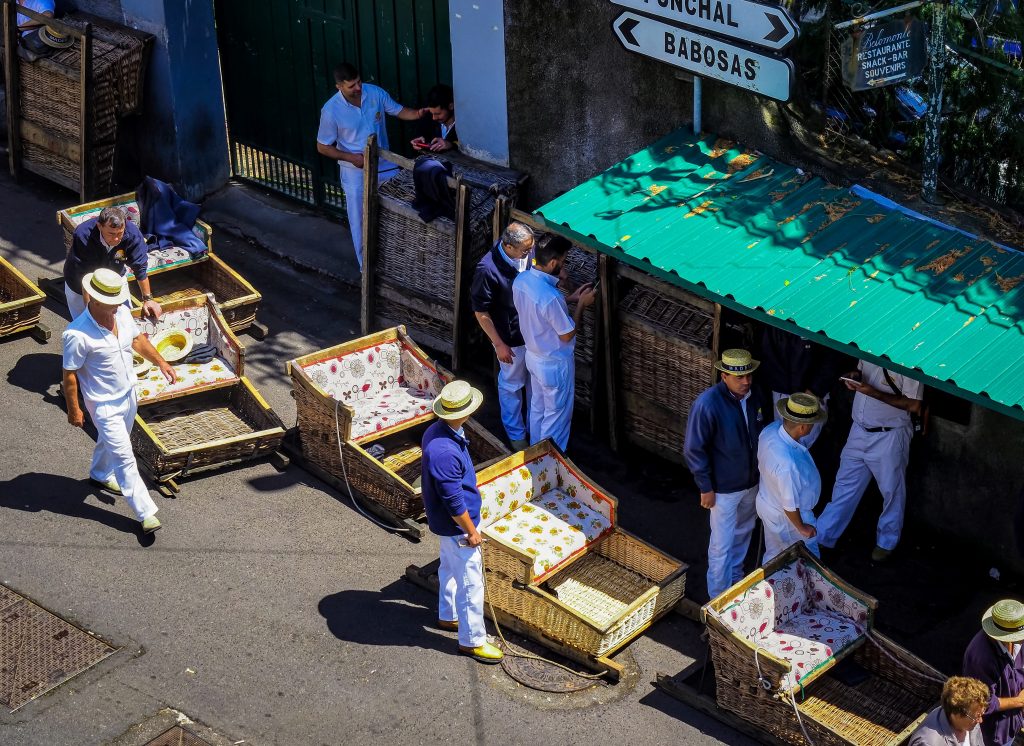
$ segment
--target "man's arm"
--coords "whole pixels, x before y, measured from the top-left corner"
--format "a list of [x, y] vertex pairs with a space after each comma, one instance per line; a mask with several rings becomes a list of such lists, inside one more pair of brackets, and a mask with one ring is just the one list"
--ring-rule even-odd
[[474, 312], [477, 321], [481, 328], [490, 340], [495, 350], [496, 356], [500, 361], [507, 364], [511, 364], [514, 357], [513, 349], [503, 341], [497, 331], [492, 318], [489, 313], [483, 312]]
[[79, 393], [77, 375], [76, 371], [64, 369], [62, 377], [62, 387], [67, 407], [68, 414], [67, 419], [69, 423], [75, 427], [84, 427], [84, 415], [79, 404]]
[[714, 422], [704, 404], [698, 400], [687, 420], [686, 433], [684, 443], [684, 458], [700, 491], [701, 503], [702, 507], [709, 509], [715, 506], [716, 498], [712, 482], [711, 464], [706, 445], [714, 437]]
[[177, 379], [176, 373], [173, 367], [165, 361], [145, 334], [138, 334], [134, 339], [132, 343], [132, 349], [144, 358], [158, 367], [169, 383], [174, 384]]
[[784, 510], [786, 516], [801, 535], [808, 539], [813, 538], [816, 534], [816, 530], [813, 525], [804, 523], [798, 510]]
[[399, 112], [395, 116], [401, 120], [406, 121], [415, 121], [420, 119], [425, 114], [429, 114], [429, 109], [414, 109], [403, 105]]
[[921, 400], [907, 397], [899, 394], [882, 391], [871, 386], [861, 381], [852, 382], [844, 381], [848, 389], [876, 399], [896, 408], [912, 413], [916, 413], [920, 411], [921, 405]]
[[345, 161], [353, 165], [358, 168], [363, 168], [364, 162], [363, 153], [350, 153], [341, 150], [332, 145], [326, 145], [318, 141], [317, 144], [317, 150], [319, 154], [337, 161]]
[[589, 283], [576, 291], [570, 298], [576, 295], [577, 299], [573, 312], [573, 329], [566, 333], [558, 335], [562, 342], [569, 342], [576, 336], [582, 316], [588, 306], [592, 304], [596, 297], [596, 292]]
[[442, 451], [431, 458], [431, 475], [439, 497], [453, 519], [466, 534], [470, 546], [478, 546], [483, 540], [469, 516], [462, 489], [463, 471], [462, 461], [449, 451]]

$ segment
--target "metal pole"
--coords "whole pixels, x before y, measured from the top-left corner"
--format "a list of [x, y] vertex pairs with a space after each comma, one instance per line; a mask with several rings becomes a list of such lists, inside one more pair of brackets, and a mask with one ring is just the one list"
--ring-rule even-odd
[[693, 131], [695, 135], [699, 135], [702, 131], [702, 78], [697, 75], [693, 75]]
[[939, 0], [932, 4], [933, 14], [928, 44], [929, 65], [928, 86], [928, 106], [926, 115], [923, 152], [922, 199], [931, 204], [942, 204], [943, 200], [938, 193], [938, 170], [940, 154], [940, 131], [946, 56], [945, 34], [946, 6], [945, 0]]

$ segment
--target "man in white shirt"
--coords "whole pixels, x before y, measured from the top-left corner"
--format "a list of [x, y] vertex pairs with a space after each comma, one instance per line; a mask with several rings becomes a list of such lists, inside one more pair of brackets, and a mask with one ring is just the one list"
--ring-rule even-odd
[[[525, 360], [530, 386], [529, 427], [530, 444], [535, 444], [548, 437], [562, 450], [567, 449], [574, 402], [575, 338], [580, 319], [585, 309], [595, 301], [596, 291], [588, 282], [565, 299], [556, 287], [566, 256], [572, 245], [565, 237], [556, 236], [545, 242], [536, 244], [534, 270], [520, 273], [513, 282], [513, 299], [526, 349]], [[576, 304], [573, 315], [569, 315], [567, 301]]]
[[920, 411], [923, 387], [920, 382], [898, 373], [890, 372], [872, 363], [861, 360], [858, 365], [858, 370], [847, 374], [846, 388], [856, 392], [852, 410], [853, 422], [847, 443], [844, 447], [830, 502], [819, 517], [817, 525], [819, 545], [832, 549], [849, 523], [872, 477], [876, 480], [883, 499], [883, 508], [877, 527], [876, 544], [870, 558], [877, 563], [885, 561], [898, 544], [904, 519], [906, 496], [906, 470], [913, 431], [911, 415]]
[[[322, 108], [317, 140], [317, 150], [321, 155], [338, 161], [342, 188], [345, 194], [347, 214], [355, 252], [360, 268], [362, 267], [363, 163], [363, 153], [368, 137], [375, 133], [381, 150], [389, 148], [385, 119], [385, 113], [406, 121], [413, 121], [428, 113], [428, 109], [414, 109], [400, 105], [383, 89], [375, 85], [363, 83], [357, 68], [349, 63], [341, 63], [334, 70], [337, 93], [328, 100]], [[382, 158], [378, 164], [379, 183], [397, 174], [398, 166]]]
[[129, 296], [127, 279], [111, 269], [101, 268], [84, 276], [82, 283], [83, 295], [89, 299], [86, 310], [69, 324], [63, 335], [63, 388], [68, 410], [68, 422], [76, 427], [84, 427], [84, 415], [79, 404], [79, 389], [97, 431], [97, 441], [90, 469], [90, 482], [108, 492], [124, 496], [142, 525], [143, 533], [152, 533], [162, 526], [155, 516], [157, 509], [140, 475], [130, 442], [130, 435], [138, 405], [135, 389], [136, 377], [133, 368], [133, 350], [156, 365], [171, 384], [177, 379], [174, 369], [165, 361], [146, 337], [140, 333], [130, 312], [124, 305]]
[[818, 555], [813, 509], [819, 499], [821, 484], [819, 472], [805, 444], [806, 438], [817, 424], [827, 419], [827, 413], [814, 395], [798, 392], [776, 402], [776, 410], [781, 419], [777, 419], [762, 431], [758, 445], [758, 463], [760, 479], [756, 501], [756, 510], [764, 525], [765, 539], [765, 554], [762, 562], [768, 562], [794, 543], [802, 540], [813, 554]]

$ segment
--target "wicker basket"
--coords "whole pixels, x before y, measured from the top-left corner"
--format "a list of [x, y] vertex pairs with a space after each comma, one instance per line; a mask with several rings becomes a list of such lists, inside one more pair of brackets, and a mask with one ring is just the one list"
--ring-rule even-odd
[[[596, 310], [598, 303], [588, 307], [582, 315], [575, 339], [575, 403], [577, 407], [591, 408], [594, 400], [593, 365], [597, 333], [596, 324]], [[564, 269], [568, 276], [568, 287], [574, 289], [585, 283], [596, 283], [598, 276], [598, 262], [596, 254], [574, 247], [566, 255]], [[564, 296], [570, 293], [564, 288], [559, 287]]]
[[141, 402], [131, 436], [132, 446], [140, 461], [159, 481], [163, 481], [268, 455], [278, 450], [285, 433], [282, 422], [244, 375], [232, 384], [184, 393], [174, 398], [152, 403]]
[[[419, 485], [419, 446], [423, 432], [435, 418], [431, 412], [380, 431], [353, 436], [356, 409], [335, 399], [306, 372], [307, 367], [351, 355], [380, 345], [397, 344], [414, 359], [424, 372], [436, 380], [435, 388], [451, 380], [451, 374], [430, 361], [425, 354], [405, 332], [404, 327], [396, 327], [290, 361], [287, 366], [296, 403], [298, 436], [303, 457], [339, 480], [345, 481], [367, 498], [374, 500], [399, 518], [418, 518], [424, 514]], [[473, 463], [482, 464], [509, 453], [503, 444], [473, 419], [466, 423]], [[380, 446], [385, 452], [377, 458], [369, 452], [372, 446]]]
[[[616, 499], [588, 480], [550, 441], [546, 441], [502, 460], [477, 473], [487, 517], [480, 526], [489, 539], [484, 545], [485, 591], [487, 602], [537, 632], [538, 636], [567, 645], [590, 657], [606, 656], [632, 641], [683, 596], [687, 566], [614, 525]], [[556, 484], [560, 488], [572, 481], [574, 486], [567, 492], [583, 502], [582, 492], [588, 491], [611, 506], [609, 529], [539, 575], [531, 548], [517, 544], [516, 537], [504, 532], [499, 522], [532, 505], [542, 505]], [[493, 500], [504, 501], [506, 493], [526, 496], [528, 504], [510, 503], [511, 513], [493, 510]], [[501, 480], [511, 477], [524, 483], [506, 486]], [[553, 468], [558, 474], [557, 479], [548, 472]], [[550, 521], [536, 526], [554, 526]]]
[[670, 298], [647, 286], [636, 285], [623, 298], [618, 308], [624, 432], [629, 440], [676, 462], [682, 462], [686, 420], [693, 402], [707, 386], [715, 359], [710, 347], [713, 330], [713, 315], [702, 308]]
[[12, 335], [32, 328], [40, 321], [41, 311], [46, 295], [33, 283], [4, 258], [0, 256], [0, 337]]
[[[708, 604], [704, 610], [714, 666], [718, 704], [788, 743], [806, 744], [793, 704], [794, 697], [803, 726], [814, 743], [826, 746], [896, 746], [903, 743], [937, 702], [946, 677], [873, 629], [873, 614], [868, 616], [866, 631], [858, 645], [844, 656], [866, 672], [866, 680], [853, 686], [833, 676], [835, 657], [820, 665], [791, 691], [784, 690], [782, 682], [791, 665], [760, 647], [755, 659], [755, 644], [731, 631], [717, 616], [745, 590], [799, 559], [825, 577], [836, 588], [868, 605], [876, 602], [829, 573], [798, 543]], [[770, 690], [757, 683], [763, 678], [772, 684]]]

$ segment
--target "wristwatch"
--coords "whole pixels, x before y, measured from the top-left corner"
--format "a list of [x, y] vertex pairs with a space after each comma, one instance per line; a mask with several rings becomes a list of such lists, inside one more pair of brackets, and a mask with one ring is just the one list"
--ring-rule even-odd
[[144, 294], [142, 297], [143, 302], [150, 301], [154, 300], [154, 296], [150, 294]]

